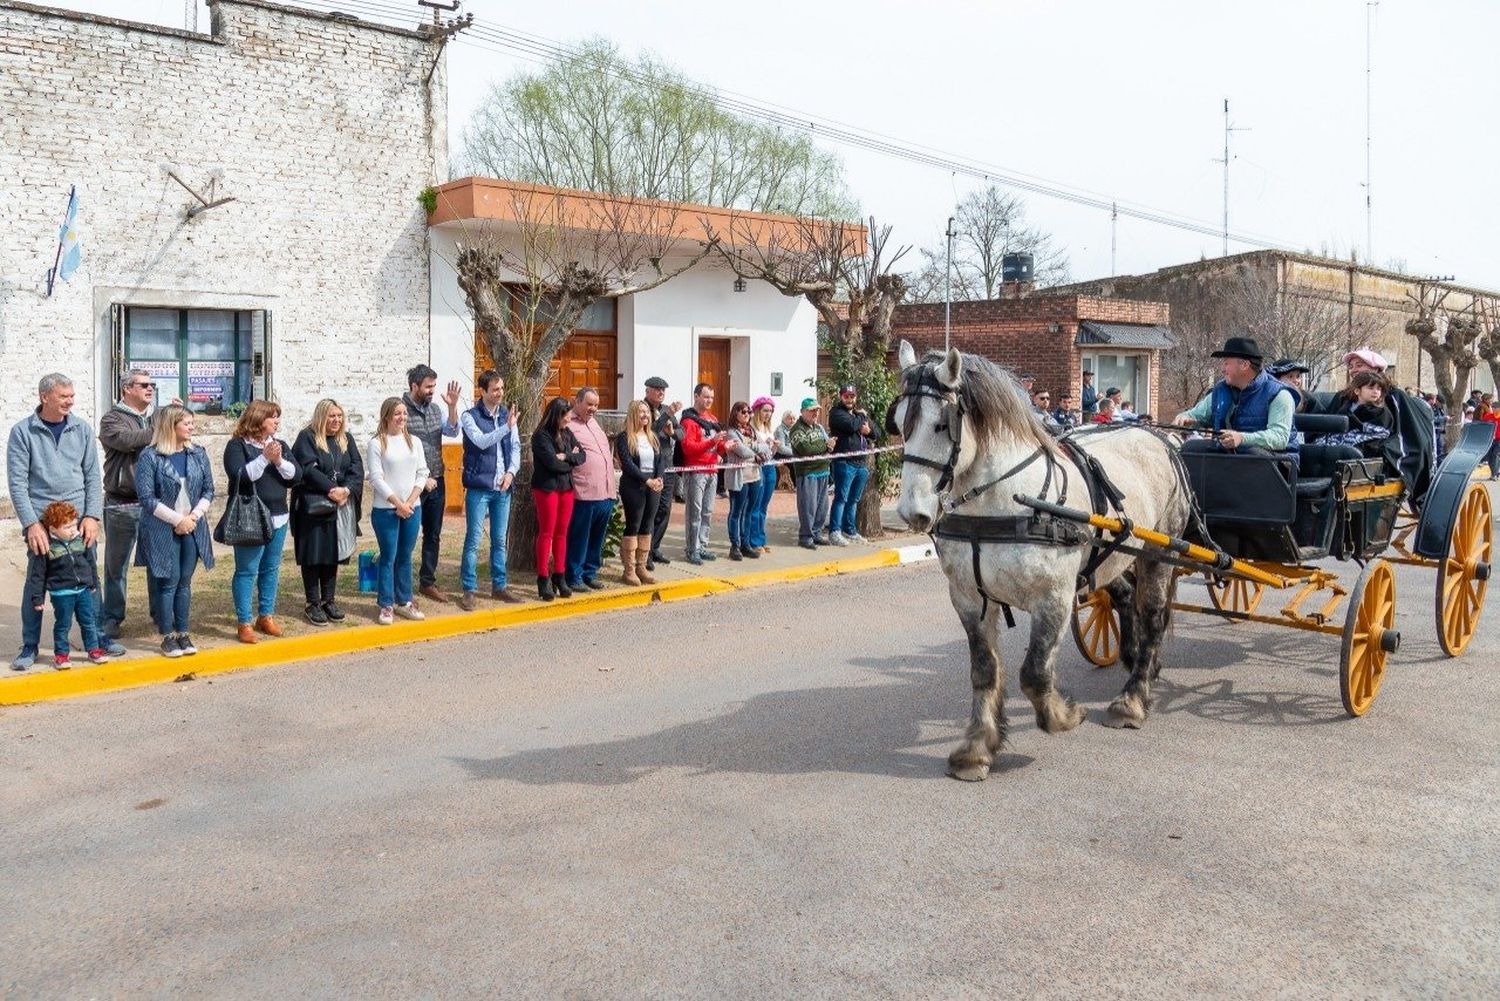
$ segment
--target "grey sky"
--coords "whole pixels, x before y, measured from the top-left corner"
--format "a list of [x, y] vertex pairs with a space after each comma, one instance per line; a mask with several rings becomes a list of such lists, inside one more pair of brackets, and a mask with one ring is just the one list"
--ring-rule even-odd
[[[603, 0], [532, 5], [472, 0], [464, 6], [482, 24], [512, 27], [567, 43], [589, 34], [607, 35], [628, 52], [650, 49], [702, 82], [1080, 189], [1217, 224], [1222, 212], [1222, 100], [1229, 98], [1234, 123], [1251, 129], [1232, 138], [1230, 228], [1315, 252], [1365, 252], [1365, 0], [1263, 0], [1257, 3], [1086, 0], [1022, 3], [764, 0], [750, 7], [669, 0], [631, 4]], [[1379, 264], [1398, 259], [1414, 274], [1453, 274], [1460, 281], [1500, 290], [1500, 212], [1489, 189], [1500, 150], [1494, 118], [1500, 91], [1493, 55], [1500, 32], [1500, 4], [1489, 0], [1381, 0], [1374, 17], [1374, 257]], [[956, 198], [982, 181], [831, 144], [846, 160], [848, 183], [866, 212], [893, 224], [900, 242], [936, 244]], [[1030, 221], [1053, 231], [1072, 259], [1075, 278], [1110, 273], [1109, 214], [1029, 194]], [[1116, 270], [1131, 273], [1219, 254], [1221, 240], [1120, 218]], [[489, 82], [537, 65], [508, 52], [463, 43], [450, 48], [450, 123], [455, 140]], [[175, 0], [65, 0], [64, 6], [180, 26], [183, 7]]]

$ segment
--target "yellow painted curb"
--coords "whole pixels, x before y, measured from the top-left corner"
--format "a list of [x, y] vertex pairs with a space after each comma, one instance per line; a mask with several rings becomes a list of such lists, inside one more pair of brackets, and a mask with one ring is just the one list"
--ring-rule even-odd
[[267, 639], [254, 645], [236, 645], [206, 651], [192, 657], [168, 658], [159, 656], [124, 660], [62, 672], [47, 671], [0, 680], [0, 706], [50, 701], [173, 681], [187, 673], [197, 677], [316, 659], [618, 609], [641, 607], [653, 603], [678, 601], [737, 590], [896, 565], [901, 562], [897, 549], [884, 549], [864, 556], [728, 577], [707, 577], [586, 594], [551, 602], [534, 602], [383, 626], [371, 625], [288, 639]]

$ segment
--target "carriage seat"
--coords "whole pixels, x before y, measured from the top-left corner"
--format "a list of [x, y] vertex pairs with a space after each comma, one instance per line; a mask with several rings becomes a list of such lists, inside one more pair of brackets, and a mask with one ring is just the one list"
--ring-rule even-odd
[[1311, 413], [1294, 413], [1293, 424], [1295, 430], [1300, 431], [1309, 441], [1323, 435], [1347, 431], [1349, 425], [1348, 416], [1341, 414]]

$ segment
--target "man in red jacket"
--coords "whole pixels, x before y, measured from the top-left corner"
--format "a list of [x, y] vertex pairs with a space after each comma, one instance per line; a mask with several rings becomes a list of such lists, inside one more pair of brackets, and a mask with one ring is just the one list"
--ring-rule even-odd
[[714, 388], [706, 383], [700, 383], [694, 388], [693, 406], [682, 411], [679, 417], [682, 434], [681, 447], [682, 465], [689, 468], [682, 474], [685, 500], [686, 561], [693, 566], [718, 558], [708, 551], [708, 547], [718, 465], [726, 444], [721, 428], [712, 412]]

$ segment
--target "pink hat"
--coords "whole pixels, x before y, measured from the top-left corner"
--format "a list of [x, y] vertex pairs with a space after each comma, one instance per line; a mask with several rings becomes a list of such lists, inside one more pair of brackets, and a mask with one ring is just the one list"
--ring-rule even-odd
[[760, 396], [754, 400], [751, 406], [751, 411], [753, 412], [759, 409], [763, 406], [771, 406], [774, 411], [775, 403], [769, 396]]
[[1383, 370], [1389, 367], [1388, 363], [1380, 354], [1369, 348], [1365, 347], [1345, 354], [1343, 360], [1346, 365], [1352, 360], [1357, 358], [1375, 370]]

